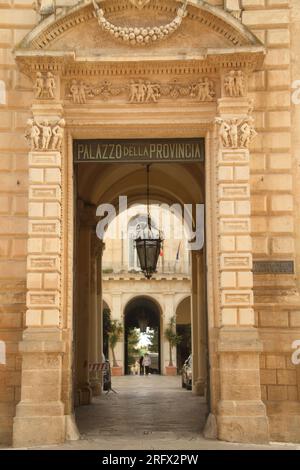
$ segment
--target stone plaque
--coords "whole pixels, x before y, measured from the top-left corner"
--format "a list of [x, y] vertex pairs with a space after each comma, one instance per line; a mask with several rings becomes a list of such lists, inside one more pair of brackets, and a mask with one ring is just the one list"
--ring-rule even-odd
[[254, 261], [253, 264], [253, 272], [256, 274], [294, 274], [294, 261], [290, 260], [291, 261]]
[[140, 162], [148, 163], [155, 162], [159, 163], [168, 162], [200, 162], [204, 161], [204, 138], [193, 139], [163, 139], [145, 140], [141, 139], [135, 140], [119, 140], [115, 141], [107, 140], [75, 140], [73, 147], [74, 163], [94, 162], [101, 163], [118, 162], [135, 163]]

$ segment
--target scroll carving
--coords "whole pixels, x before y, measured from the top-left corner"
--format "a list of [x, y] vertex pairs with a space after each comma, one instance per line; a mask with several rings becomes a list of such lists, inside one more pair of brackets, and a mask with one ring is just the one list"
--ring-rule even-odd
[[[167, 38], [176, 31], [181, 26], [183, 19], [187, 13], [187, 0], [183, 0], [183, 4], [177, 11], [177, 15], [173, 21], [165, 25], [153, 27], [128, 27], [116, 26], [105, 18], [104, 14], [104, 10], [99, 7], [96, 0], [92, 0], [95, 10], [96, 17], [101, 28], [112, 35], [116, 39], [124, 43], [131, 45], [137, 45], [144, 46], [155, 43], [159, 41]], [[142, 6], [143, 2], [135, 1], [134, 4]]]
[[146, 80], [141, 79], [137, 80], [132, 80], [127, 84], [113, 84], [107, 81], [96, 84], [89, 84], [82, 81], [73, 80], [67, 86], [66, 93], [66, 97], [72, 100], [74, 104], [84, 104], [88, 101], [97, 97], [105, 101], [110, 99], [119, 95], [124, 95], [128, 97], [128, 102], [134, 104], [141, 104], [156, 103], [164, 97], [169, 97], [175, 100], [181, 98], [190, 98], [199, 102], [208, 102], [213, 101], [216, 95], [214, 82], [208, 77], [199, 79], [199, 81], [190, 83], [182, 83], [176, 80], [165, 83], [160, 83], [156, 81]]
[[39, 122], [35, 119], [29, 119], [27, 123], [28, 127], [26, 137], [30, 145], [32, 151], [36, 151], [40, 150], [45, 151], [51, 150], [55, 151], [59, 151], [62, 145], [64, 134], [65, 120], [61, 119], [55, 122], [50, 123], [47, 119]]
[[251, 116], [243, 119], [231, 119], [225, 120], [221, 118], [216, 118], [216, 122], [219, 126], [219, 137], [221, 145], [225, 148], [230, 148], [234, 149], [241, 148], [249, 148], [250, 143], [257, 134], [254, 128], [254, 120]]

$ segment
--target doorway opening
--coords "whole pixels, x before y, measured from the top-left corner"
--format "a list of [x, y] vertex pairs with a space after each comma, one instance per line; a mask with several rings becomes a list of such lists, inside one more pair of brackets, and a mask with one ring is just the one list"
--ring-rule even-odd
[[[91, 404], [99, 391], [95, 384], [99, 378], [94, 373], [93, 364], [101, 362], [103, 357], [110, 361], [113, 375], [126, 377], [116, 377], [116, 382], [121, 387], [124, 380], [135, 380], [128, 375], [136, 374], [136, 366], [142, 354], [149, 353], [151, 357], [151, 381], [136, 379], [142, 388], [154, 384], [153, 393], [158, 392], [160, 381], [163, 387], [170, 387], [180, 393], [192, 394], [181, 388], [180, 374], [182, 365], [189, 355], [193, 353], [193, 389], [196, 393], [198, 383], [208, 383], [204, 360], [200, 358], [202, 351], [198, 346], [207, 340], [199, 336], [206, 330], [204, 315], [205, 307], [205, 257], [203, 253], [203, 245], [191, 251], [188, 246], [190, 240], [183, 231], [180, 238], [176, 232], [180, 225], [179, 211], [183, 216], [185, 206], [191, 207], [189, 214], [193, 231], [196, 227], [197, 206], [204, 205], [205, 197], [204, 159], [197, 161], [155, 161], [151, 164], [150, 183], [150, 210], [154, 225], [160, 228], [165, 215], [170, 222], [171, 236], [166, 229], [163, 234], [164, 240], [157, 266], [157, 271], [151, 280], [145, 279], [135, 253], [134, 239], [137, 225], [141, 226], [147, 220], [145, 163], [135, 162], [97, 162], [93, 161], [77, 162], [75, 171], [77, 199], [76, 218], [75, 281], [74, 306], [76, 328], [74, 388], [76, 405]], [[107, 221], [104, 238], [100, 243], [96, 233], [99, 221], [106, 215], [105, 211], [99, 217], [98, 208], [103, 205], [112, 206], [117, 210]], [[112, 347], [109, 341], [109, 327], [104, 326], [104, 315], [118, 326], [118, 334]], [[171, 344], [166, 333], [171, 326], [180, 341]], [[126, 196], [128, 207], [120, 209], [120, 196]], [[177, 147], [190, 153], [190, 146]], [[173, 146], [180, 145], [181, 139], [175, 139]], [[111, 236], [114, 228], [118, 236]], [[118, 153], [123, 145], [121, 141]], [[99, 336], [99, 324], [102, 330]], [[159, 147], [160, 152], [166, 147]]]
[[159, 307], [154, 300], [143, 296], [132, 299], [126, 306], [124, 313], [124, 321], [125, 375], [137, 374], [144, 375], [144, 369], [141, 359], [147, 354], [150, 358], [151, 363], [149, 367], [150, 374], [161, 374], [161, 316]]

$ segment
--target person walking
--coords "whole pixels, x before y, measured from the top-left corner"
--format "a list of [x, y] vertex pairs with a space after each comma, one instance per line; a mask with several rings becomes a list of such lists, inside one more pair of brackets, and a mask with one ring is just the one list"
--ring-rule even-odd
[[140, 370], [140, 375], [143, 375], [144, 374], [144, 370], [143, 365], [144, 358], [142, 355], [139, 360]]
[[149, 375], [150, 368], [151, 364], [151, 358], [149, 354], [147, 354], [149, 353], [145, 354], [143, 361], [143, 365], [145, 369], [145, 374], [148, 375]]

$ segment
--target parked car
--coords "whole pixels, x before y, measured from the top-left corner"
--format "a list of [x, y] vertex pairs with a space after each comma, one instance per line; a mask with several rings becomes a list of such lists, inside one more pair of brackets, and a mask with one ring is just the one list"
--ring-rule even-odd
[[192, 356], [191, 354], [185, 362], [182, 368], [182, 387], [187, 389], [188, 390], [192, 390]]

